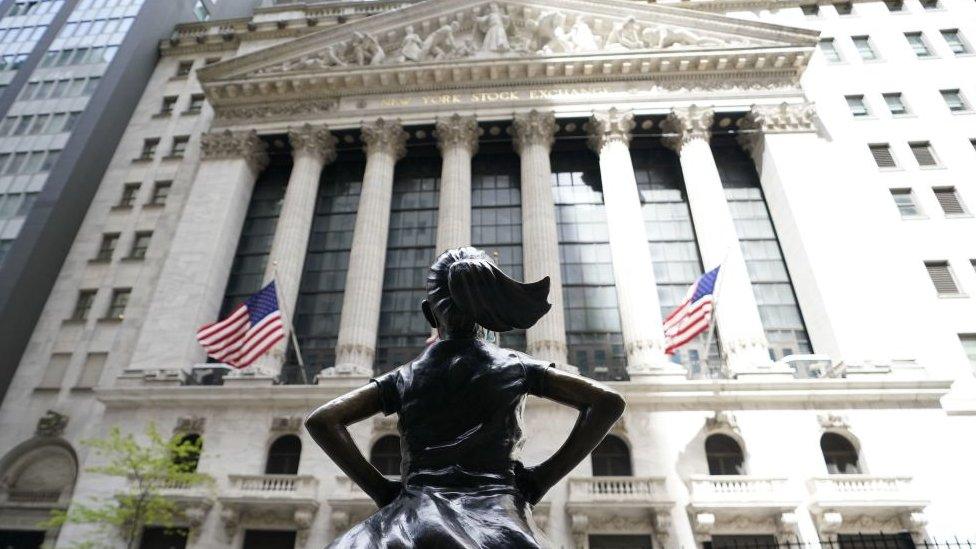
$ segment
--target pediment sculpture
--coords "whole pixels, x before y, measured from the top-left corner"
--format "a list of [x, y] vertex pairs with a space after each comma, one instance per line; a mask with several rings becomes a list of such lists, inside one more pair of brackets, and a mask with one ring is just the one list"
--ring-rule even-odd
[[256, 70], [251, 75], [257, 76], [335, 68], [364, 67], [397, 64], [432, 62], [461, 59], [483, 59], [605, 52], [651, 51], [738, 46], [747, 44], [748, 40], [741, 37], [720, 36], [676, 26], [640, 21], [635, 16], [625, 16], [614, 22], [602, 17], [550, 8], [530, 17], [522, 6], [510, 6], [492, 2], [470, 12], [461, 12], [437, 18], [434, 23], [426, 21], [421, 25], [412, 23], [379, 35], [364, 31], [355, 31], [347, 38], [301, 56]]

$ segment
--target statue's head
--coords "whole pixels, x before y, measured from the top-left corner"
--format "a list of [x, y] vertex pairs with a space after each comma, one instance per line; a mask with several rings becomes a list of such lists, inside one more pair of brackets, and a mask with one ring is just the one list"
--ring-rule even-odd
[[427, 277], [427, 299], [422, 302], [423, 312], [429, 323], [444, 335], [468, 335], [476, 333], [479, 326], [497, 332], [530, 328], [552, 307], [547, 301], [550, 283], [548, 276], [534, 283], [523, 283], [513, 280], [500, 270], [486, 253], [473, 247], [451, 249], [443, 253], [432, 264]]

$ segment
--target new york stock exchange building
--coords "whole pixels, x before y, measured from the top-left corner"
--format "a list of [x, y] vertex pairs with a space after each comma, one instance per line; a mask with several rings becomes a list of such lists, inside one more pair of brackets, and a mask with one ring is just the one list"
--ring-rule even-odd
[[[613, 385], [627, 400], [627, 411], [596, 451], [532, 510], [554, 547], [655, 549], [773, 545], [908, 548], [946, 537], [976, 538], [974, 455], [976, 311], [966, 292], [976, 292], [976, 226], [965, 203], [976, 205], [974, 131], [966, 96], [976, 93], [976, 69], [965, 34], [976, 36], [976, 6], [963, 0], [802, 4], [786, 0], [693, 0], [663, 4], [620, 0], [429, 0], [421, 2], [266, 2], [250, 18], [180, 25], [160, 46], [160, 59], [82, 224], [0, 410], [0, 531], [34, 533], [56, 548], [84, 540], [92, 528], [76, 524], [45, 530], [36, 524], [52, 510], [112, 493], [124, 480], [86, 471], [97, 461], [81, 440], [105, 436], [112, 426], [139, 435], [153, 422], [162, 433], [202, 440], [198, 469], [216, 479], [213, 488], [167, 486], [186, 511], [178, 530], [146, 528], [142, 547], [245, 548], [322, 547], [376, 508], [311, 441], [301, 422], [309, 410], [420, 354], [431, 332], [420, 311], [427, 267], [439, 251], [465, 244], [481, 248], [517, 280], [552, 279], [552, 311], [531, 329], [500, 334], [498, 343]], [[194, 337], [198, 328], [225, 315], [274, 278], [302, 354], [287, 339], [244, 370], [209, 361]], [[721, 264], [714, 329], [667, 355], [662, 322], [700, 275]], [[563, 442], [577, 413], [533, 397], [527, 402], [525, 463], [539, 463]], [[383, 474], [399, 475], [400, 449], [395, 416], [376, 416], [349, 428], [364, 453]]]

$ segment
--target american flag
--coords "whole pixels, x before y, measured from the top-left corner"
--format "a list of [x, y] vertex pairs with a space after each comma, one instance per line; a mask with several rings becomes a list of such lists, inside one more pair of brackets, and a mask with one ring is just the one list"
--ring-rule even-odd
[[669, 314], [664, 321], [664, 330], [666, 342], [666, 354], [672, 354], [677, 349], [708, 329], [712, 316], [715, 298], [714, 293], [720, 267], [716, 268], [704, 274], [693, 283], [682, 303]]
[[278, 302], [275, 282], [273, 281], [249, 298], [232, 312], [227, 318], [201, 327], [197, 333], [197, 339], [210, 357], [236, 368], [244, 368], [252, 363], [285, 337], [284, 324]]

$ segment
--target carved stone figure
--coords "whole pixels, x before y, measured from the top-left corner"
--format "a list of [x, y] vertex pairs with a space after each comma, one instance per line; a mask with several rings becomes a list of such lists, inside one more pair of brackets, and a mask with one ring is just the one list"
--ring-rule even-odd
[[664, 49], [685, 46], [717, 46], [724, 45], [723, 41], [713, 38], [700, 36], [690, 31], [683, 29], [677, 29], [660, 26], [646, 27], [642, 33], [642, 38], [649, 48]]
[[436, 60], [454, 56], [458, 53], [459, 48], [454, 35], [460, 30], [460, 23], [456, 20], [452, 22], [444, 25], [434, 31], [423, 41], [421, 54], [423, 58], [432, 58]]
[[583, 19], [578, 17], [571, 28], [568, 34], [568, 39], [573, 45], [573, 51], [592, 51], [600, 49], [598, 38], [594, 35], [589, 26]]
[[401, 44], [399, 55], [397, 59], [399, 62], [408, 61], [420, 61], [424, 59], [425, 55], [423, 42], [419, 35], [414, 32], [414, 26], [407, 26], [405, 30], [405, 35]]
[[478, 27], [485, 33], [481, 48], [481, 52], [491, 52], [500, 53], [510, 51], [510, 46], [508, 38], [507, 29], [510, 23], [510, 17], [502, 13], [500, 7], [495, 3], [489, 4], [489, 14], [475, 18]]
[[361, 66], [370, 65], [378, 65], [386, 58], [385, 53], [376, 38], [371, 34], [358, 31], [354, 33], [354, 38], [351, 45], [353, 58], [356, 64]]
[[567, 17], [561, 12], [554, 11], [542, 13], [534, 25], [534, 38], [539, 52], [545, 54], [571, 52], [574, 46], [568, 34], [562, 29]]
[[[427, 275], [427, 298], [421, 305], [425, 316], [439, 336], [416, 359], [313, 411], [306, 420], [307, 430], [338, 466], [381, 507], [378, 511], [337, 538], [329, 548], [368, 548], [381, 547], [463, 549], [475, 547], [536, 548], [549, 546], [532, 519], [531, 506], [590, 454], [624, 410], [624, 400], [608, 387], [517, 352], [498, 348], [484, 339], [485, 330], [500, 332], [531, 327], [548, 311], [549, 277], [534, 283], [520, 283], [503, 274], [485, 253], [470, 247], [446, 251], [435, 260]], [[525, 467], [519, 459], [523, 442], [522, 411], [528, 393], [578, 409], [580, 415], [567, 440], [550, 458], [535, 466]], [[378, 413], [397, 414], [402, 443], [401, 481], [382, 476], [364, 457], [349, 434], [346, 426]]]
[[634, 16], [629, 16], [622, 21], [615, 23], [607, 37], [605, 43], [606, 49], [640, 49], [645, 47], [644, 43], [639, 34], [639, 27]]

